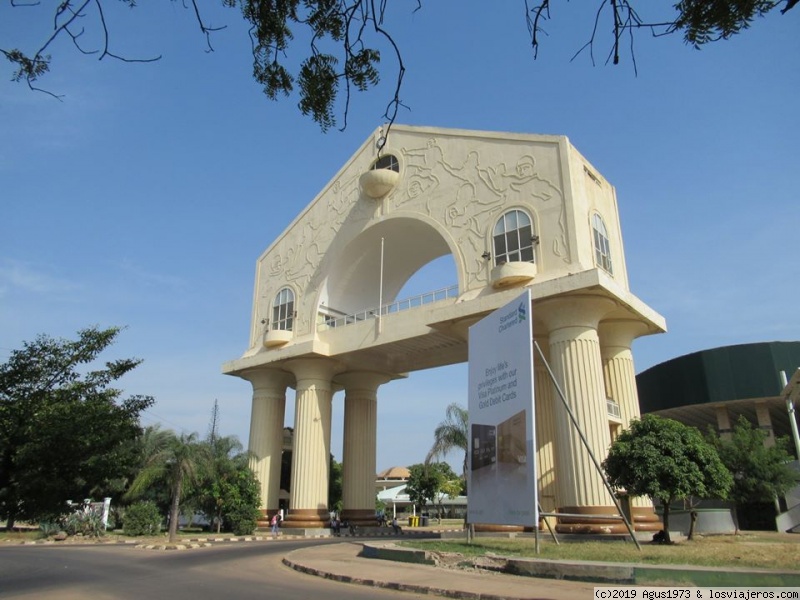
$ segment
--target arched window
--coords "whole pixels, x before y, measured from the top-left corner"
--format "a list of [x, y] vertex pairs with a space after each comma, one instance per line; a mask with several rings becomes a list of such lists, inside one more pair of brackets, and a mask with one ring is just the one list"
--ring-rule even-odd
[[534, 243], [538, 241], [538, 237], [533, 234], [531, 218], [525, 212], [518, 210], [513, 210], [502, 215], [495, 225], [493, 236], [495, 265], [511, 262], [534, 262]]
[[607, 231], [602, 217], [596, 212], [592, 218], [592, 224], [595, 254], [595, 261], [597, 266], [605, 270], [610, 274], [613, 274], [613, 268], [609, 241]]
[[282, 288], [276, 296], [273, 303], [273, 314], [272, 318], [271, 329], [276, 330], [283, 330], [292, 331], [293, 326], [294, 308], [294, 294], [290, 288]]
[[390, 154], [386, 154], [381, 156], [375, 161], [371, 167], [371, 170], [383, 169], [387, 169], [395, 172], [399, 172], [399, 164], [398, 160], [395, 155]]

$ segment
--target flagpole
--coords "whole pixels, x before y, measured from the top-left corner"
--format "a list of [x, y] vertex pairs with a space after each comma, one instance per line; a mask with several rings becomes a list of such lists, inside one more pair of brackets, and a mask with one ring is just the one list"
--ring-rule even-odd
[[379, 285], [379, 291], [378, 322], [378, 334], [382, 333], [382, 311], [383, 283], [384, 257], [384, 239], [382, 236], [381, 241], [380, 266]]

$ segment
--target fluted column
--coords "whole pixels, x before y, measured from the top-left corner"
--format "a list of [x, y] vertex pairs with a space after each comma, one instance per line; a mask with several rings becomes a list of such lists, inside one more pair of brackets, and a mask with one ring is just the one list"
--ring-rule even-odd
[[263, 517], [278, 510], [279, 504], [281, 460], [283, 445], [283, 429], [285, 413], [286, 389], [294, 381], [290, 374], [275, 370], [263, 369], [246, 373], [242, 375], [251, 383], [253, 390], [248, 448], [250, 455], [249, 464], [259, 482], [261, 497], [260, 509]]
[[[602, 364], [597, 330], [600, 319], [615, 307], [614, 301], [598, 296], [570, 296], [541, 301], [533, 305], [536, 316], [544, 322], [549, 333], [550, 365], [589, 448], [598, 462], [605, 458], [610, 442]], [[559, 512], [575, 514], [610, 514], [618, 512], [604, 484], [602, 476], [592, 461], [577, 429], [562, 404], [555, 409], [557, 452], [557, 483]], [[627, 530], [620, 522], [561, 517], [557, 530], [564, 533], [607, 533]]]
[[376, 524], [375, 515], [375, 491], [377, 432], [377, 388], [391, 378], [382, 374], [367, 372], [352, 372], [337, 376], [336, 381], [345, 387], [343, 445], [343, 518], [352, 524], [362, 526], [372, 526]]
[[331, 424], [332, 378], [337, 369], [336, 363], [323, 359], [298, 359], [287, 363], [287, 367], [293, 372], [296, 378], [296, 392], [293, 455], [291, 474], [290, 509], [283, 526], [287, 528], [323, 528], [329, 522], [328, 500]]
[[[640, 418], [640, 408], [635, 377], [635, 371], [631, 346], [634, 339], [646, 333], [647, 328], [645, 323], [629, 319], [612, 319], [601, 322], [598, 330], [607, 396], [616, 402], [620, 408], [622, 427], [629, 428], [631, 420]], [[646, 496], [638, 496], [630, 499], [632, 524], [637, 531], [659, 531], [662, 527], [653, 507], [652, 500]]]
[[[557, 458], [555, 448], [556, 440], [554, 406], [555, 401], [553, 388], [548, 371], [537, 352], [534, 352], [535, 412], [536, 436], [537, 447], [536, 452], [536, 461], [540, 503], [544, 512], [552, 512], [556, 510], [557, 505], [556, 471], [556, 462]], [[549, 350], [547, 338], [535, 336], [535, 340], [546, 358]]]

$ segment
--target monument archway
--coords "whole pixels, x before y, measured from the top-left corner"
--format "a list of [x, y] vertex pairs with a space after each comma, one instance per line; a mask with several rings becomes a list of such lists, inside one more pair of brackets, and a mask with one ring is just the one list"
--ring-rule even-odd
[[[468, 326], [518, 295], [525, 286], [531, 289], [534, 337], [544, 352], [594, 455], [604, 457], [614, 433], [639, 415], [631, 346], [636, 337], [665, 331], [664, 319], [629, 291], [615, 190], [564, 137], [394, 126], [380, 156], [377, 151], [385, 131], [379, 128], [258, 260], [249, 347], [243, 356], [224, 365], [223, 372], [247, 379], [254, 386], [249, 446], [254, 457], [251, 464], [260, 481], [264, 514], [277, 511], [286, 393], [295, 389], [294, 443], [289, 510], [284, 527], [325, 528], [328, 518], [327, 494], [333, 393], [344, 389], [343, 517], [362, 525], [373, 524], [379, 387], [413, 371], [467, 361]], [[626, 530], [618, 521], [602, 522], [590, 516], [615, 511], [613, 503], [564, 411], [557, 410], [552, 382], [535, 358], [537, 467], [543, 510], [571, 514], [556, 525], [560, 531], [592, 533]], [[444, 255], [453, 256], [453, 283], [406, 300], [397, 297], [404, 284], [425, 265]], [[633, 509], [634, 528], [658, 528], [650, 503], [638, 500]]]

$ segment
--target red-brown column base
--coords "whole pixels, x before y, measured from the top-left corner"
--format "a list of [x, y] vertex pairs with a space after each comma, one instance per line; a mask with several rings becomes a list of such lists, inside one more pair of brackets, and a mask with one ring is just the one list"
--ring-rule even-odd
[[325, 509], [290, 509], [289, 513], [284, 519], [281, 525], [282, 528], [297, 528], [301, 529], [314, 528], [329, 528], [330, 520], [329, 512]]
[[266, 529], [270, 527], [271, 516], [277, 512], [277, 509], [259, 509], [259, 515], [257, 518], [257, 529]]
[[653, 508], [647, 507], [632, 507], [632, 513], [633, 527], [636, 532], [657, 532], [663, 530], [663, 524]]
[[378, 525], [376, 517], [375, 510], [365, 509], [344, 509], [341, 514], [341, 519], [348, 522], [350, 525], [362, 527], [375, 527]]
[[477, 523], [473, 525], [476, 532], [508, 533], [517, 532], [523, 532], [526, 528], [522, 526], [514, 525], [503, 525], [493, 524]]
[[[627, 534], [628, 530], [621, 518], [610, 518], [606, 519], [600, 518], [560, 517], [555, 529], [557, 533], [566, 534], [586, 534], [591, 535], [614, 534]], [[557, 508], [557, 513], [575, 514], [579, 515], [584, 514], [588, 515], [597, 514], [609, 515], [618, 514], [617, 507], [613, 506], [569, 506]]]

